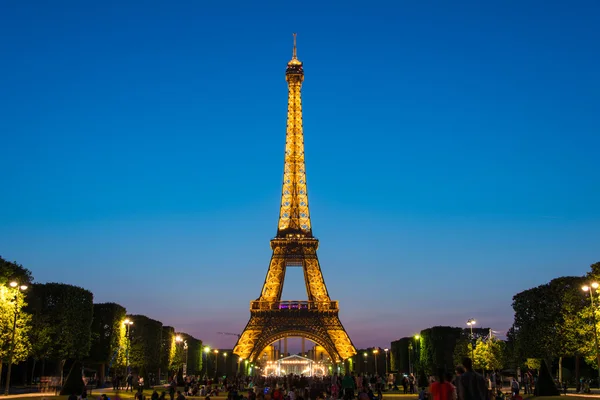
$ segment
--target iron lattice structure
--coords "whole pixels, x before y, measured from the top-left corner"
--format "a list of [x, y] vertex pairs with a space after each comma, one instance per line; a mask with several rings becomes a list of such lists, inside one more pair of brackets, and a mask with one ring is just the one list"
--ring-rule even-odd
[[[235, 347], [233, 352], [241, 358], [255, 361], [265, 347], [277, 340], [287, 337], [304, 337], [324, 347], [334, 362], [340, 362], [356, 354], [356, 350], [348, 336], [338, 316], [339, 309], [338, 302], [330, 299], [322, 274], [317, 255], [318, 240], [313, 237], [309, 210], [304, 153], [304, 139], [302, 121], [301, 88], [304, 78], [303, 63], [298, 60], [296, 52], [296, 38], [294, 34], [293, 58], [287, 65], [286, 78], [288, 85], [288, 107], [283, 185], [277, 234], [270, 242], [273, 253], [260, 297], [250, 303], [250, 319]], [[287, 267], [303, 267], [308, 301], [282, 301], [281, 296]]]

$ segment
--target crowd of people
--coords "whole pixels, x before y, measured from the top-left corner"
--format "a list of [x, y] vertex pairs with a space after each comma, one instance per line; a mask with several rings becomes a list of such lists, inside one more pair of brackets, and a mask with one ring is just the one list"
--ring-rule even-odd
[[[396, 380], [392, 375], [386, 376], [348, 373], [322, 377], [310, 377], [294, 375], [263, 377], [238, 376], [212, 379], [188, 376], [179, 381], [177, 376], [171, 377], [161, 392], [154, 390], [149, 400], [184, 400], [188, 397], [198, 397], [210, 400], [211, 397], [226, 393], [229, 400], [382, 400], [384, 390], [389, 389], [402, 390], [404, 394], [418, 394], [419, 400], [507, 400], [502, 390], [502, 377], [494, 373], [485, 377], [473, 370], [472, 360], [466, 357], [453, 373], [439, 369], [436, 375], [428, 378], [426, 385], [412, 374], [400, 374]], [[113, 377], [113, 389], [118, 390], [133, 391], [135, 384], [136, 389], [135, 400], [146, 400], [143, 390], [144, 386], [144, 377], [135, 377], [130, 373], [125, 377]], [[514, 377], [510, 385], [511, 391], [510, 400], [522, 400], [520, 383]], [[536, 380], [532, 377], [526, 376], [522, 384], [526, 393], [532, 392]], [[103, 400], [111, 400], [104, 396]], [[79, 399], [85, 399], [85, 395]]]

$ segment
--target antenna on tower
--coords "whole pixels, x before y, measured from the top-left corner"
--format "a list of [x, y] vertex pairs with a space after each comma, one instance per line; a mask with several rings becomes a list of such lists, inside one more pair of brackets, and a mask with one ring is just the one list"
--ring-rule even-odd
[[297, 59], [296, 41], [296, 38], [297, 34], [295, 33], [293, 33], [293, 59]]

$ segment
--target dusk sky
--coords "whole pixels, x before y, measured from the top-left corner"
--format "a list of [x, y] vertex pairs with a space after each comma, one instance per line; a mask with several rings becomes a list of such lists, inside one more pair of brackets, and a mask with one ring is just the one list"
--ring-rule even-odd
[[[600, 257], [600, 1], [346, 1], [342, 2], [312, 1], [38, 1], [6, 0], [0, 9], [0, 187], [0, 255], [30, 268], [37, 282], [59, 281], [91, 289], [96, 302], [118, 302], [133, 314], [144, 314], [219, 347], [232, 348], [236, 337], [216, 335], [217, 331], [241, 332], [249, 318], [249, 302], [259, 296], [271, 254], [269, 241], [276, 233], [283, 169], [287, 100], [285, 69], [292, 52], [292, 32], [298, 32], [298, 57], [304, 64], [303, 105], [307, 176], [313, 232], [320, 240], [319, 258], [331, 298], [340, 301], [340, 317], [356, 347], [389, 346], [390, 341], [435, 325], [464, 326], [469, 317], [504, 334], [512, 323], [512, 295], [561, 275], [584, 275]], [[284, 299], [306, 300], [301, 271], [293, 268], [287, 274]]]

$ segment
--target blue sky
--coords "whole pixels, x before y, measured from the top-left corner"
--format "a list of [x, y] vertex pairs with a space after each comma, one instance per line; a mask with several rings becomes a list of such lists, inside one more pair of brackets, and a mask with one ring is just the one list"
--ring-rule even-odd
[[[3, 151], [0, 172], [0, 255], [30, 267], [38, 281], [63, 281], [93, 290], [96, 301], [113, 301], [195, 335], [216, 346], [231, 347], [232, 338], [215, 335], [219, 331], [240, 332], [249, 318], [248, 303], [259, 295], [270, 257], [269, 239], [275, 235], [283, 167], [287, 89], [283, 73], [291, 54], [291, 32], [298, 32], [298, 55], [305, 65], [303, 100], [307, 169], [313, 232], [321, 240], [320, 261], [331, 296], [340, 301], [342, 321], [357, 346], [381, 345], [433, 325], [462, 325], [471, 316], [501, 332], [512, 324], [511, 299], [515, 293], [558, 276], [585, 274], [590, 264], [600, 260], [600, 168], [597, 157], [600, 146], [599, 3], [594, 1], [420, 2], [264, 2], [180, 1], [48, 2], [4, 1], [0, 18], [0, 137]], [[291, 271], [283, 294], [292, 300], [304, 296], [299, 271]]]

